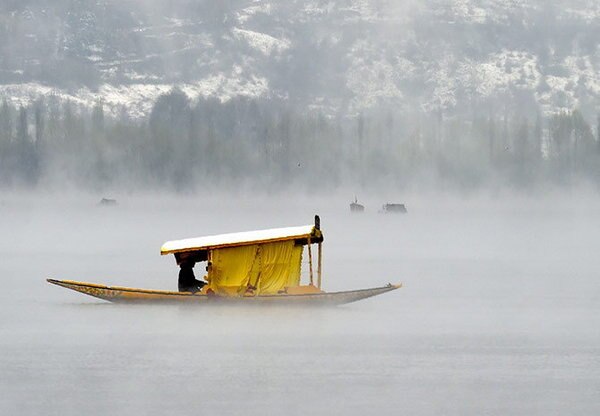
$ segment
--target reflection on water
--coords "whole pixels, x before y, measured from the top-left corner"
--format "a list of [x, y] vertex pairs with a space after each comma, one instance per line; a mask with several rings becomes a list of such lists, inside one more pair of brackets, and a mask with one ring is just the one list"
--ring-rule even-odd
[[[93, 209], [76, 197], [66, 202], [47, 202], [43, 207], [26, 199], [3, 207], [0, 235], [2, 290], [0, 294], [0, 414], [244, 414], [432, 414], [596, 414], [600, 409], [600, 334], [600, 284], [597, 278], [600, 220], [594, 207], [584, 209], [546, 204], [453, 203], [443, 206], [414, 201], [407, 216], [391, 217], [368, 213], [351, 217], [344, 202], [253, 201], [227, 205], [220, 201], [130, 199], [111, 210]], [[44, 278], [53, 277], [139, 287], [175, 289], [177, 274], [173, 258], [158, 256], [160, 244], [168, 239], [311, 222], [314, 211], [321, 214], [325, 236], [324, 257], [326, 290], [352, 289], [402, 281], [405, 287], [380, 297], [337, 308], [314, 309], [198, 307], [174, 305], [113, 305], [47, 284]]]

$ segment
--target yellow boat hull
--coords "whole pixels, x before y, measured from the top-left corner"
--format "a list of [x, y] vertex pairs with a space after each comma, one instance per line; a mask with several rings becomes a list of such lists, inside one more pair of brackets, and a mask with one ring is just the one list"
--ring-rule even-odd
[[395, 285], [389, 284], [382, 287], [330, 293], [325, 292], [313, 293], [246, 296], [221, 296], [198, 293], [154, 290], [102, 285], [98, 284], [66, 280], [46, 279], [49, 283], [67, 288], [81, 293], [111, 302], [138, 303], [181, 303], [204, 304], [216, 303], [243, 304], [291, 304], [314, 305], [342, 305], [382, 294], [400, 288], [401, 284]]

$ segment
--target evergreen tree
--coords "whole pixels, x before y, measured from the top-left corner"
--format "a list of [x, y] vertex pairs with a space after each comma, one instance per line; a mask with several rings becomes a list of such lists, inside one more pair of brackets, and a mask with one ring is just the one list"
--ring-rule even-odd
[[105, 121], [104, 112], [104, 104], [100, 101], [94, 105], [92, 112], [92, 129], [94, 133], [100, 134], [104, 132], [104, 125]]
[[19, 113], [16, 134], [17, 158], [16, 157], [18, 174], [24, 181], [26, 184], [31, 185], [37, 180], [37, 173], [38, 164], [37, 155], [29, 134], [29, 127], [27, 110], [22, 105], [19, 109]]
[[0, 186], [8, 183], [12, 176], [11, 170], [12, 166], [11, 160], [14, 154], [12, 145], [13, 131], [13, 122], [11, 112], [11, 108], [5, 99], [0, 107]]
[[515, 178], [517, 183], [521, 185], [525, 185], [529, 183], [531, 178], [531, 156], [529, 138], [529, 128], [527, 120], [523, 119], [517, 126], [514, 142], [514, 159], [516, 163], [515, 170], [516, 177]]
[[35, 143], [38, 148], [43, 145], [44, 131], [44, 126], [45, 122], [44, 120], [42, 104], [37, 103], [35, 107], [35, 111], [34, 115], [35, 119]]
[[574, 168], [578, 170], [589, 168], [591, 161], [590, 157], [593, 152], [595, 139], [591, 128], [584, 118], [581, 112], [575, 109], [571, 114], [573, 133], [573, 158]]
[[11, 142], [13, 133], [13, 124], [11, 112], [11, 108], [8, 103], [5, 99], [0, 107], [0, 143], [4, 143], [7, 144]]
[[105, 134], [105, 127], [104, 106], [102, 101], [97, 101], [92, 109], [91, 116], [91, 130], [89, 134], [91, 138], [87, 151], [91, 152], [90, 157], [93, 161], [92, 165], [90, 166], [92, 178], [90, 178], [93, 185], [100, 186], [104, 186], [110, 182], [111, 176], [115, 173], [110, 170], [108, 155], [111, 145], [106, 139]]
[[19, 146], [24, 149], [29, 142], [30, 138], [29, 137], [29, 133], [27, 111], [24, 106], [20, 106], [19, 110], [18, 121], [16, 131], [16, 141]]
[[553, 116], [550, 120], [550, 135], [553, 153], [553, 156], [564, 164], [564, 162], [568, 157], [571, 150], [572, 134], [573, 128], [571, 116], [567, 113], [563, 112]]
[[149, 154], [150, 169], [155, 178], [160, 182], [174, 184], [178, 189], [182, 189], [189, 184], [189, 171], [193, 168], [187, 153], [189, 149], [190, 106], [188, 96], [179, 89], [173, 89], [170, 93], [159, 97], [152, 109], [149, 120], [149, 125], [151, 136], [151, 143], [147, 153]]
[[600, 112], [597, 117], [596, 137], [597, 144], [600, 151]]
[[489, 148], [489, 161], [492, 166], [495, 162], [495, 157], [496, 135], [496, 130], [495, 121], [491, 115], [488, 120], [488, 126]]
[[358, 115], [357, 122], [357, 150], [356, 167], [358, 171], [358, 176], [359, 182], [363, 187], [364, 183], [364, 150], [365, 128], [365, 122], [363, 113], [362, 112]]
[[536, 115], [536, 119], [533, 134], [533, 140], [532, 153], [534, 160], [539, 160], [542, 156], [543, 132], [543, 122], [541, 113], [538, 111]]
[[523, 119], [518, 125], [516, 133], [514, 149], [517, 159], [522, 165], [527, 160], [529, 156], [529, 129], [528, 124], [526, 119]]

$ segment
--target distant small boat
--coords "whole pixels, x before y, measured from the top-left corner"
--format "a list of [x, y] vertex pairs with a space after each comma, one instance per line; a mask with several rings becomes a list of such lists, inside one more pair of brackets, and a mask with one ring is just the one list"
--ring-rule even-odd
[[116, 206], [117, 204], [117, 200], [115, 199], [106, 198], [102, 198], [98, 204], [98, 205], [103, 206]]
[[382, 213], [407, 213], [407, 208], [406, 210], [405, 204], [389, 203], [387, 203], [382, 206]]
[[358, 203], [358, 201], [356, 197], [355, 198], [354, 202], [351, 202], [350, 205], [350, 211], [353, 213], [360, 213], [364, 212], [365, 208], [364, 205]]
[[[322, 250], [323, 234], [320, 228], [320, 219], [315, 215], [315, 224], [303, 226], [218, 235], [165, 242], [161, 248], [161, 255], [173, 254], [178, 265], [185, 265], [206, 262], [207, 275], [203, 278], [208, 282], [198, 292], [155, 290], [106, 285], [68, 280], [46, 279], [49, 283], [70, 289], [91, 296], [113, 302], [179, 302], [203, 304], [214, 303], [232, 304], [329, 305], [342, 305], [378, 295], [400, 288], [400, 284], [365, 289], [326, 293], [321, 289], [322, 277]], [[301, 284], [301, 265], [305, 245], [308, 252], [309, 284]], [[317, 244], [317, 255], [316, 282], [313, 270], [313, 254], [311, 246]]]

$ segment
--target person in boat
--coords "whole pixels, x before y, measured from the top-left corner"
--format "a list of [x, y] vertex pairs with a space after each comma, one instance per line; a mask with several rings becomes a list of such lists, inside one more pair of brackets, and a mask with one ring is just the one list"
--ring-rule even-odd
[[180, 268], [178, 282], [178, 288], [180, 292], [190, 292], [195, 293], [201, 290], [206, 284], [205, 282], [196, 279], [194, 273], [193, 268], [196, 263], [189, 261], [185, 261], [180, 264]]

